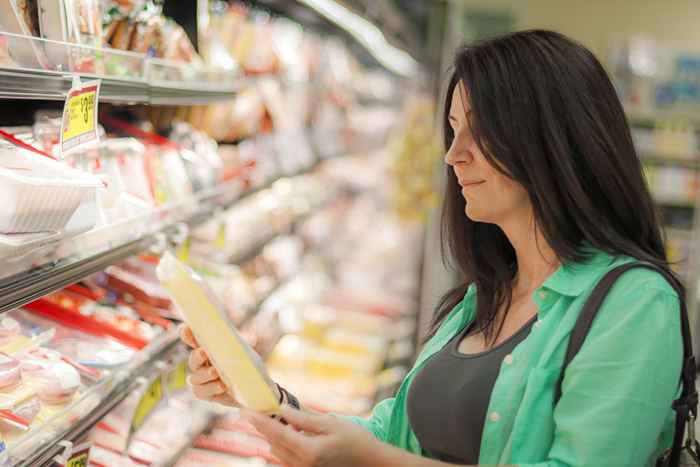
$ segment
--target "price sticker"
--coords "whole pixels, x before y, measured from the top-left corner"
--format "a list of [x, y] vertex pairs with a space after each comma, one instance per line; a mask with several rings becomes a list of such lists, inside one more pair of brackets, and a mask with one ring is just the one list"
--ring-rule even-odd
[[89, 463], [89, 454], [91, 446], [91, 443], [83, 443], [68, 450], [70, 453], [66, 461], [64, 461], [65, 458], [56, 457], [51, 465], [54, 467], [88, 467]]
[[132, 421], [132, 431], [136, 431], [142, 426], [146, 419], [153, 411], [163, 398], [163, 384], [160, 376], [153, 380], [144, 393], [136, 408]]
[[188, 262], [190, 254], [191, 244], [191, 237], [187, 236], [179, 248], [177, 254], [179, 259], [184, 262]]
[[169, 391], [173, 392], [186, 387], [187, 369], [187, 365], [186, 361], [182, 361], [172, 370], [167, 374], [167, 386]]
[[67, 96], [64, 107], [60, 139], [61, 154], [67, 152], [89, 143], [98, 142], [98, 99], [100, 87], [100, 80], [90, 81], [90, 82], [74, 84]]
[[224, 221], [220, 221], [216, 237], [214, 243], [215, 247], [221, 250], [225, 249], [227, 241], [226, 242], [227, 236], [227, 223]]
[[89, 457], [90, 445], [86, 444], [73, 449], [73, 452], [68, 460], [65, 465], [65, 467], [87, 467], [89, 464]]

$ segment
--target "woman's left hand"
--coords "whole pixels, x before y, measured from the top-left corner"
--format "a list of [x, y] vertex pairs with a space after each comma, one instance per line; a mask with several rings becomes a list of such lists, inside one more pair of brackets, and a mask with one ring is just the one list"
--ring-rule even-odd
[[344, 467], [376, 465], [377, 455], [382, 446], [381, 442], [360, 426], [340, 419], [331, 415], [321, 415], [304, 412], [288, 407], [283, 407], [280, 416], [287, 421], [288, 425], [264, 415], [246, 410], [242, 410], [242, 415], [252, 423], [271, 445], [271, 453], [289, 467]]

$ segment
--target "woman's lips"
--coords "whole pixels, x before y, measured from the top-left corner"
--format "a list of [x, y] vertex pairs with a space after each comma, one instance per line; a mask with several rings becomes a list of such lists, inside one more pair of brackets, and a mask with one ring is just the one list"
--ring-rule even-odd
[[467, 181], [463, 182], [459, 182], [459, 183], [462, 188], [463, 189], [470, 188], [485, 183], [485, 181]]

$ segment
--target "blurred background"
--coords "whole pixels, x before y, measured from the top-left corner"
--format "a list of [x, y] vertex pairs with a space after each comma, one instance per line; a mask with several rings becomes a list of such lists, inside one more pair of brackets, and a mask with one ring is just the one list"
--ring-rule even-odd
[[[278, 466], [264, 439], [234, 411], [194, 400], [185, 383], [187, 350], [177, 339], [182, 314], [155, 272], [162, 253], [170, 252], [204, 279], [212, 304], [263, 359], [272, 377], [315, 410], [362, 415], [395, 390], [419, 351], [438, 299], [458, 280], [441, 262], [438, 225], [444, 170], [439, 118], [454, 52], [462, 43], [520, 29], [545, 28], [561, 32], [587, 45], [608, 69], [627, 112], [636, 145], [664, 224], [669, 258], [688, 287], [691, 318], [696, 328], [700, 271], [698, 196], [700, 101], [700, 3], [690, 0], [610, 0], [606, 1], [504, 0], [0, 0], [0, 257], [0, 465], [51, 465], [77, 459], [87, 465]], [[180, 286], [195, 293], [201, 282], [183, 282]]]

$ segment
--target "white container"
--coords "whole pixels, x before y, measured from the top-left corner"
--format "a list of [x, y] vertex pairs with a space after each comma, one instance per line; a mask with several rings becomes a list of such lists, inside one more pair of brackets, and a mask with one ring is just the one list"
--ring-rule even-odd
[[0, 233], [56, 232], [64, 228], [78, 208], [84, 203], [94, 203], [97, 189], [103, 185], [98, 178], [32, 152], [5, 144], [0, 144], [0, 220]]

